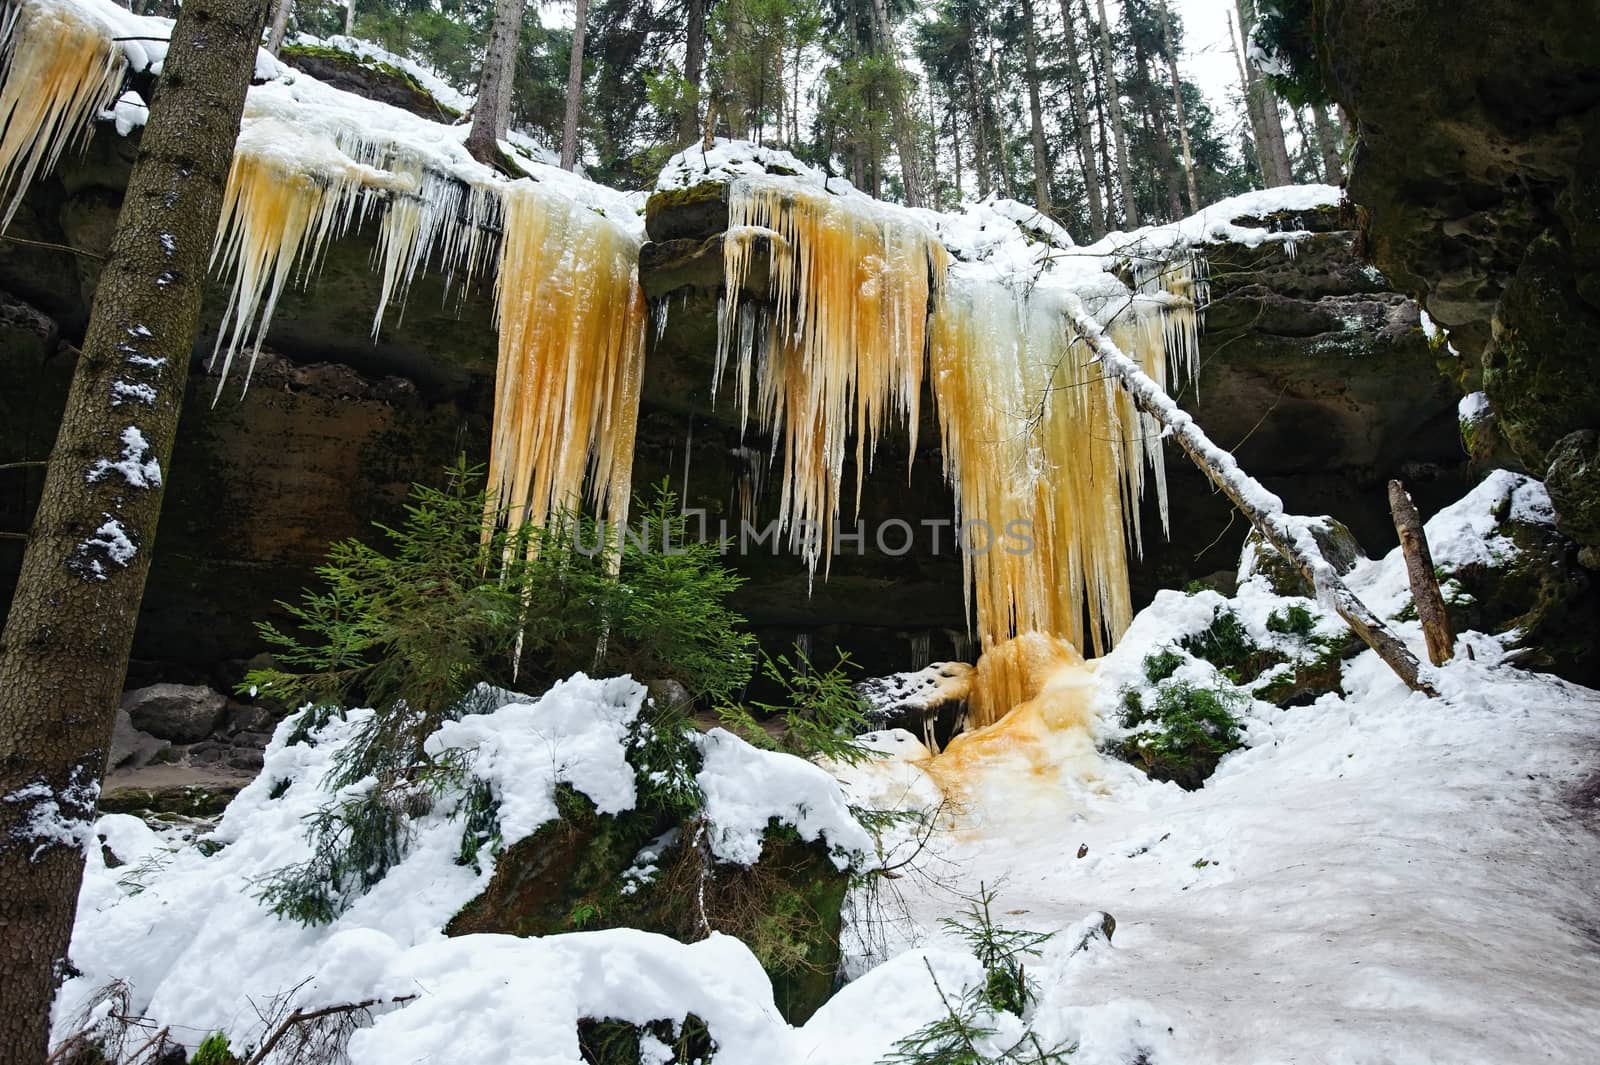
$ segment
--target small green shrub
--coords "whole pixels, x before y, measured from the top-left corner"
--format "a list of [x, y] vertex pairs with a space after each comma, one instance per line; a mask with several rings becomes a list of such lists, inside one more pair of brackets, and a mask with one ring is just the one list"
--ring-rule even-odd
[[1045, 1047], [1028, 1024], [1017, 1041], [996, 1051], [987, 1050], [999, 1030], [994, 1022], [1002, 1012], [1021, 1018], [1035, 999], [1034, 986], [1025, 969], [1025, 959], [1038, 956], [1054, 933], [1004, 928], [993, 921], [994, 889], [981, 884], [961, 918], [946, 918], [940, 922], [966, 943], [985, 969], [985, 981], [955, 999], [946, 992], [928, 967], [946, 1014], [898, 1041], [879, 1065], [1059, 1065], [1077, 1050], [1076, 1044]]
[[[763, 656], [762, 673], [782, 691], [781, 702], [750, 701], [755, 712], [727, 701], [717, 708], [724, 724], [758, 746], [775, 747], [805, 758], [822, 758], [853, 765], [875, 755], [855, 740], [858, 735], [869, 730], [865, 706], [849, 675], [853, 665], [844, 652], [828, 670], [822, 670], [796, 645], [793, 660], [787, 655]], [[776, 740], [757, 718], [777, 718], [782, 724], [781, 737]]]
[[193, 1057], [189, 1059], [189, 1065], [237, 1065], [238, 1059], [231, 1053], [229, 1040], [223, 1032], [217, 1031], [206, 1037], [197, 1047]]
[[1171, 677], [1184, 663], [1186, 657], [1174, 647], [1168, 646], [1146, 656], [1142, 663], [1145, 676], [1151, 684], [1156, 684]]
[[1245, 684], [1285, 658], [1273, 649], [1259, 647], [1252, 641], [1239, 615], [1231, 607], [1223, 606], [1218, 608], [1209, 626], [1200, 632], [1184, 638], [1179, 645], [1195, 656], [1213, 664], [1235, 684]]
[[1281, 610], [1275, 610], [1270, 613], [1266, 625], [1268, 630], [1278, 634], [1295, 636], [1305, 639], [1312, 637], [1317, 624], [1315, 615], [1303, 604], [1292, 604]]
[[1155, 779], [1172, 781], [1189, 790], [1200, 787], [1223, 756], [1243, 744], [1237, 714], [1248, 698], [1233, 688], [1207, 688], [1180, 681], [1170, 681], [1158, 687], [1153, 707], [1147, 708], [1137, 692], [1125, 693], [1122, 725], [1136, 731], [1123, 742], [1123, 754]]

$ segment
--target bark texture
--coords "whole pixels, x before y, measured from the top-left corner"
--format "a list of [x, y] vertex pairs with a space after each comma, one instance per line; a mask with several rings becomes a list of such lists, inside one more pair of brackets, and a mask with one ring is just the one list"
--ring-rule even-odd
[[509, 123], [512, 85], [525, 0], [496, 0], [494, 18], [479, 85], [472, 123], [465, 145], [470, 154], [482, 164], [498, 167], [500, 152], [498, 143], [506, 134]]
[[685, 93], [678, 122], [678, 139], [680, 147], [688, 147], [698, 139], [701, 132], [699, 119], [700, 87], [705, 58], [706, 16], [706, 0], [688, 0], [687, 11], [686, 45], [683, 76]]
[[1342, 160], [1340, 139], [1333, 125], [1326, 106], [1321, 104], [1312, 105], [1312, 113], [1322, 161], [1325, 181], [1330, 184], [1342, 184], [1345, 178]]
[[923, 207], [925, 199], [914, 124], [904, 85], [900, 80], [904, 76], [885, 0], [872, 0], [873, 21], [877, 46], [881, 54], [891, 62], [896, 73], [896, 80], [890, 92], [890, 103], [895, 129], [896, 148], [900, 163], [906, 203], [912, 207]]
[[1166, 59], [1172, 86], [1175, 117], [1179, 131], [1183, 167], [1186, 180], [1190, 211], [1198, 211], [1200, 207], [1192, 150], [1181, 91], [1181, 82], [1166, 0], [1160, 0], [1159, 9]]
[[[1241, 61], [1249, 103], [1257, 126], [1257, 150], [1266, 184], [1270, 187], [1287, 185], [1293, 183], [1292, 168], [1288, 155], [1277, 98], [1265, 78], [1256, 73], [1247, 63]], [[1241, 38], [1247, 46], [1256, 21], [1254, 0], [1236, 0]]]
[[583, 83], [583, 63], [589, 0], [577, 0], [570, 61], [561, 153], [561, 165], [564, 170], [575, 170], [578, 147], [578, 124], [581, 110]]
[[1053, 177], [1044, 132], [1037, 54], [1034, 8], [1032, 0], [1023, 0], [1026, 77], [1029, 95], [1031, 148], [1033, 155], [1036, 208], [1048, 216], [1052, 210], [1050, 191]]
[[1068, 0], [1060, 0], [1064, 38], [1069, 66], [1068, 86], [1075, 135], [1087, 197], [1092, 236], [1097, 239], [1107, 234], [1106, 214], [1101, 187], [1094, 164], [1094, 146], [1083, 88], [1085, 80], [1078, 47], [1077, 32]]
[[288, 18], [291, 12], [293, 0], [277, 0], [273, 3], [269, 33], [266, 46], [268, 51], [275, 56], [279, 54], [286, 35]]
[[45, 1060], [51, 1001], [66, 959], [92, 818], [153, 547], [163, 491], [162, 474], [173, 449], [211, 245], [267, 7], [265, 0], [186, 0], [179, 15], [98, 289], [0, 647], [0, 1003], [0, 1061], [23, 1064]]
[[1417, 508], [1400, 481], [1392, 479], [1388, 485], [1389, 502], [1407, 570], [1408, 580], [1424, 635], [1430, 661], [1436, 666], [1444, 665], [1454, 654], [1455, 636], [1438, 583], [1430, 550]]
[[1133, 190], [1132, 177], [1129, 165], [1123, 112], [1120, 100], [1120, 89], [1116, 79], [1111, 41], [1104, 0], [1098, 0], [1099, 30], [1105, 95], [1116, 153], [1117, 174], [1123, 203], [1123, 225], [1130, 230], [1139, 227], [1139, 214]]

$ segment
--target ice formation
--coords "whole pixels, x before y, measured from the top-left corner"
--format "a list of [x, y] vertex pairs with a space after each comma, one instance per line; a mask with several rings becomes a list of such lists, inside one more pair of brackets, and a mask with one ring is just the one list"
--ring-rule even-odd
[[914, 451], [925, 376], [937, 406], [946, 476], [956, 492], [970, 599], [983, 651], [1025, 631], [1053, 632], [1100, 651], [1130, 620], [1126, 552], [1141, 549], [1138, 502], [1151, 475], [1166, 513], [1159, 428], [1137, 412], [1125, 392], [1096, 368], [1094, 354], [1070, 325], [1068, 305], [1090, 304], [1114, 341], [1160, 384], [1193, 368], [1204, 284], [1203, 266], [1178, 234], [1077, 251], [1067, 237], [1045, 243], [1027, 239], [1011, 215], [987, 203], [955, 217], [883, 205], [821, 175], [771, 176], [751, 172], [720, 147], [714, 157], [685, 152], [667, 174], [715, 173], [728, 179], [729, 227], [724, 239], [725, 298], [720, 312], [716, 380], [730, 374], [739, 419], [771, 434], [775, 458], [781, 447], [780, 519], [809, 565], [826, 564], [828, 542], [812, 532], [831, 527], [843, 510], [845, 459], [853, 456], [856, 508], [877, 439], [894, 422], [905, 425]]
[[[894, 418], [906, 427], [915, 446], [925, 362], [927, 314], [945, 274], [950, 256], [929, 229], [906, 213], [859, 197], [835, 197], [803, 180], [752, 176], [736, 179], [729, 188], [729, 226], [723, 242], [726, 294], [719, 309], [716, 377], [719, 382], [732, 363], [741, 428], [751, 420], [783, 444], [779, 521], [789, 525], [792, 540], [813, 570], [820, 556], [827, 571], [827, 537], [804, 535], [807, 529], [832, 527], [840, 512], [845, 460], [854, 435], [855, 501], [859, 508], [863, 478], [878, 439]], [[766, 256], [768, 283], [764, 303], [742, 298], [755, 259]]]
[[[212, 257], [213, 269], [233, 282], [215, 349], [225, 379], [237, 353], [247, 350], [252, 367], [283, 289], [313, 278], [330, 241], [366, 224], [377, 227], [373, 266], [382, 277], [372, 330], [377, 336], [389, 305], [403, 306], [407, 289], [420, 270], [437, 270], [456, 291], [494, 272], [499, 325], [498, 386], [489, 477], [490, 505], [500, 517], [541, 522], [554, 510], [582, 505], [585, 483], [598, 510], [618, 522], [626, 519], [643, 347], [644, 304], [637, 280], [638, 233], [626, 198], [529, 159], [517, 160], [531, 176], [511, 181], [472, 160], [461, 144], [463, 132], [326, 86], [310, 77], [285, 71], [269, 57], [257, 62], [257, 74], [273, 76], [248, 92]], [[3, 26], [5, 70], [0, 106], [6, 125], [0, 144], [0, 183], [11, 195], [4, 220], [8, 222], [31, 178], [48, 170], [116, 98], [128, 69], [153, 68], [163, 54], [170, 21], [137, 17], [103, 0], [27, 0], [9, 7]]]

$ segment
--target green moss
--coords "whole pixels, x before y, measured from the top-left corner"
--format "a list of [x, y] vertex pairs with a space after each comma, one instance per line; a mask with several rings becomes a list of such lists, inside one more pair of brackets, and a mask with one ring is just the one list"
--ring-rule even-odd
[[1121, 755], [1147, 772], [1154, 779], [1171, 781], [1188, 790], [1200, 788], [1224, 755], [1243, 744], [1235, 711], [1242, 708], [1247, 698], [1233, 688], [1207, 688], [1180, 681], [1164, 683], [1156, 691], [1153, 707], [1147, 707], [1137, 692], [1124, 691], [1123, 726], [1139, 730], [1122, 742]]
[[1269, 648], [1258, 647], [1250, 638], [1238, 614], [1225, 605], [1217, 610], [1210, 625], [1206, 629], [1183, 640], [1180, 645], [1196, 657], [1210, 662], [1235, 684], [1248, 684], [1268, 669], [1286, 660], [1282, 654]]

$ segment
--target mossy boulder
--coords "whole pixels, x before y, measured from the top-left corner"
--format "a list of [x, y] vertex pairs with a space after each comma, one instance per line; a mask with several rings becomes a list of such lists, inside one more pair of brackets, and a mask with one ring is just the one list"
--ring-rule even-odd
[[1442, 565], [1437, 569], [1448, 612], [1455, 629], [1512, 635], [1513, 661], [1526, 668], [1549, 672], [1588, 686], [1600, 682], [1600, 652], [1593, 635], [1600, 630], [1600, 597], [1595, 594], [1594, 576], [1579, 562], [1580, 546], [1562, 534], [1549, 520], [1518, 510], [1509, 491], [1496, 507], [1492, 557], [1460, 566]]
[[278, 55], [283, 62], [331, 86], [437, 121], [452, 122], [461, 117], [460, 111], [441, 102], [408, 73], [393, 65], [323, 45], [285, 44]]
[[[1246, 538], [1241, 556], [1238, 575], [1240, 583], [1253, 576], [1263, 577], [1275, 593], [1281, 596], [1315, 597], [1315, 590], [1295, 566], [1262, 538], [1253, 528]], [[1311, 534], [1324, 556], [1341, 576], [1349, 572], [1357, 562], [1367, 557], [1350, 529], [1337, 519], [1327, 516], [1311, 519]]]
[[1550, 451], [1550, 462], [1545, 481], [1555, 512], [1557, 529], [1584, 546], [1577, 557], [1588, 569], [1600, 569], [1600, 548], [1592, 545], [1600, 545], [1600, 434], [1592, 430], [1583, 430], [1563, 436]]
[[775, 822], [768, 827], [761, 862], [749, 867], [715, 862], [705, 848], [699, 823], [640, 809], [613, 816], [599, 813], [585, 796], [564, 787], [557, 794], [561, 816], [499, 854], [493, 878], [483, 894], [467, 904], [445, 927], [449, 936], [488, 931], [528, 936], [623, 926], [657, 932], [691, 943], [713, 930], [736, 936], [748, 945], [770, 975], [778, 1008], [793, 1023], [802, 1023], [831, 996], [840, 959], [841, 911], [850, 876], [834, 866], [823, 843], [804, 843], [794, 831]]

